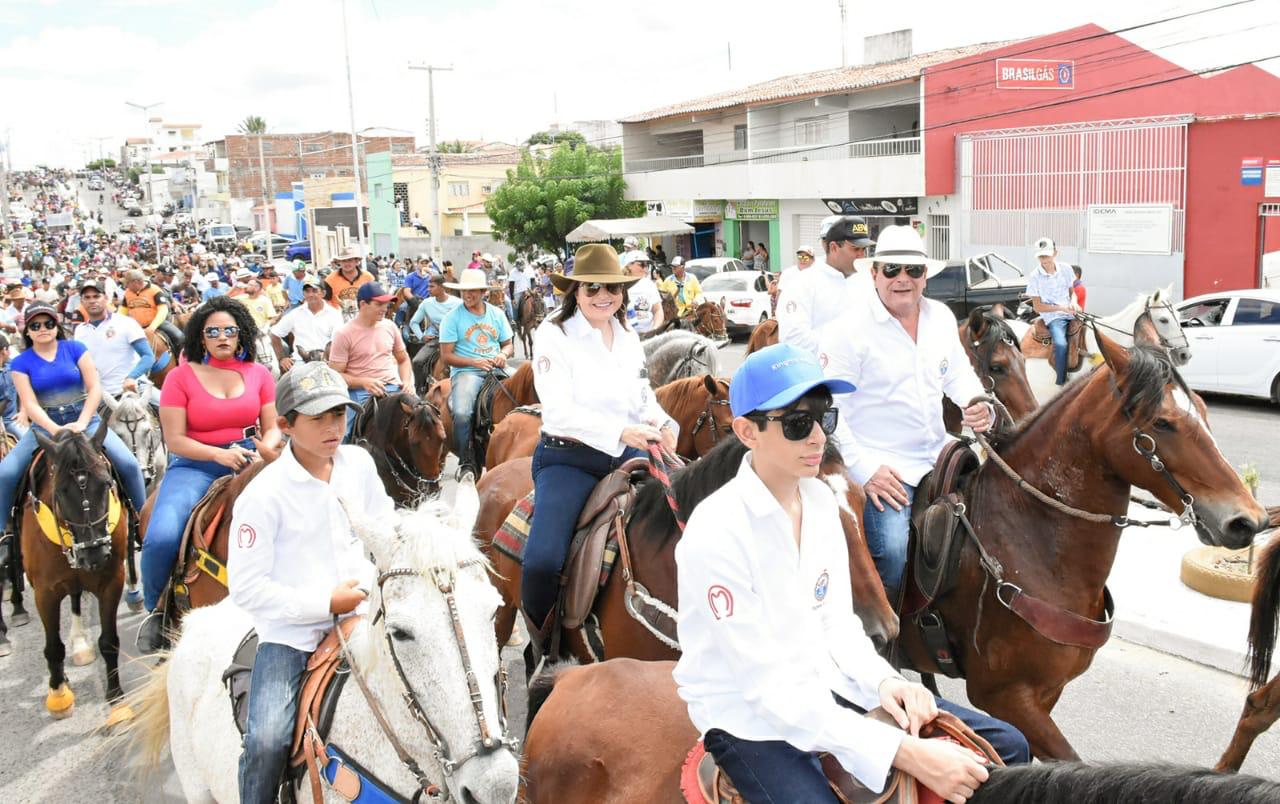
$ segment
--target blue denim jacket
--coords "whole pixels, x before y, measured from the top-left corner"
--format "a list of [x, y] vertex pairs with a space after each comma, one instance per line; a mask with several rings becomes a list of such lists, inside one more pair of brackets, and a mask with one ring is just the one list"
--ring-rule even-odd
[[5, 424], [12, 424], [19, 410], [19, 404], [16, 389], [12, 377], [10, 364], [6, 364], [0, 368], [0, 398], [6, 403], [1, 419]]

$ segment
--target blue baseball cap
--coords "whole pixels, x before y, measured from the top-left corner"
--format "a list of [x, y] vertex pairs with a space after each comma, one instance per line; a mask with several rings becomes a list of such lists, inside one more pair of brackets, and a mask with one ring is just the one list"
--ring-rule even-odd
[[362, 302], [375, 301], [384, 302], [391, 301], [395, 296], [386, 292], [378, 282], [369, 282], [360, 286], [357, 293], [357, 303]]
[[814, 354], [790, 344], [776, 344], [749, 355], [734, 374], [730, 386], [730, 407], [734, 416], [743, 416], [756, 411], [767, 411], [786, 407], [817, 386], [825, 386], [833, 395], [856, 391], [856, 387], [848, 381], [827, 378]]

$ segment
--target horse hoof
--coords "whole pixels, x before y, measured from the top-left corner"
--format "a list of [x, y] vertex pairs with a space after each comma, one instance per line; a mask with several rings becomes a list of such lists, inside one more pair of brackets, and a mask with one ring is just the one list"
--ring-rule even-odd
[[26, 625], [31, 621], [28, 613], [24, 611], [12, 612], [10, 619], [11, 624], [18, 627]]
[[70, 716], [74, 707], [75, 696], [69, 685], [64, 682], [59, 688], [50, 691], [46, 698], [46, 707], [50, 715], [55, 719], [63, 719]]
[[125, 601], [129, 611], [135, 613], [141, 611], [143, 607], [143, 596], [140, 589], [129, 589], [124, 593]]
[[70, 658], [73, 665], [79, 667], [86, 666], [93, 663], [96, 658], [96, 653], [93, 647], [87, 646], [80, 650], [73, 651]]
[[136, 715], [129, 705], [121, 704], [111, 708], [103, 728], [109, 730], [121, 724], [131, 722]]

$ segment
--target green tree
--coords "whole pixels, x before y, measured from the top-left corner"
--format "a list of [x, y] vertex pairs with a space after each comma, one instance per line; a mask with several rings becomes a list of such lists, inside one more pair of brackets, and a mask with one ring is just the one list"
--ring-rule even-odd
[[442, 142], [438, 146], [439, 153], [456, 154], [461, 154], [471, 152], [471, 145], [460, 140]]
[[105, 158], [100, 160], [93, 160], [86, 165], [86, 168], [90, 170], [99, 170], [107, 168], [114, 168], [116, 164], [115, 160], [110, 158]]
[[528, 138], [526, 145], [540, 145], [568, 143], [573, 147], [586, 144], [585, 138], [581, 133], [574, 131], [566, 131], [553, 133], [548, 131], [539, 131]]
[[238, 129], [240, 133], [248, 135], [261, 135], [266, 133], [267, 129], [267, 125], [265, 119], [259, 116], [253, 115], [248, 116], [239, 124]]
[[562, 143], [548, 156], [536, 156], [525, 150], [518, 166], [507, 172], [507, 179], [486, 202], [485, 209], [493, 225], [494, 233], [506, 243], [519, 250], [534, 249], [556, 250], [563, 245], [565, 235], [587, 220], [638, 217], [644, 214], [644, 203], [624, 200], [625, 183], [622, 177], [621, 149], [574, 148], [570, 143]]

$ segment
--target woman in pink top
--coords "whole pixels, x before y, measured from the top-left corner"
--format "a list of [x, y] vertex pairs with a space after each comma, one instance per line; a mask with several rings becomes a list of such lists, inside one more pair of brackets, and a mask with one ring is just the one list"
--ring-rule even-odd
[[172, 576], [183, 531], [189, 514], [216, 478], [241, 470], [261, 455], [271, 460], [279, 451], [281, 438], [275, 407], [275, 383], [267, 368], [255, 361], [256, 324], [244, 304], [224, 295], [209, 299], [194, 312], [185, 329], [184, 362], [167, 376], [161, 393], [160, 420], [171, 459], [159, 488], [143, 547], [141, 560], [146, 608], [152, 612], [139, 629], [138, 649], [146, 654], [165, 647], [162, 619], [154, 610], [166, 583]]

